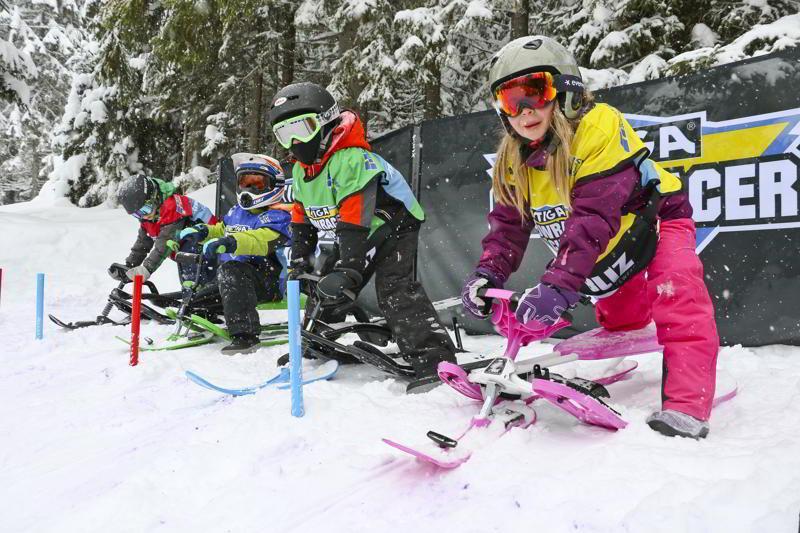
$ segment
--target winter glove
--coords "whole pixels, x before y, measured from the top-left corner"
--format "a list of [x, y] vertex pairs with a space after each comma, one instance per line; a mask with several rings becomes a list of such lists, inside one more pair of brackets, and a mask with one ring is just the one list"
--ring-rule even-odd
[[126, 261], [124, 264], [120, 263], [113, 263], [108, 267], [107, 272], [111, 278], [117, 281], [126, 281], [127, 277], [126, 272], [134, 265]]
[[362, 280], [361, 274], [355, 270], [347, 268], [340, 268], [325, 276], [318, 282], [317, 289], [322, 296], [333, 299], [337, 299], [342, 297], [345, 290], [358, 288], [361, 284]]
[[181, 245], [185, 244], [193, 247], [198, 243], [206, 239], [209, 233], [208, 227], [204, 224], [200, 224], [193, 226], [182, 229], [178, 236]]
[[549, 326], [555, 324], [564, 312], [572, 308], [577, 304], [581, 297], [580, 293], [539, 282], [535, 287], [527, 289], [519, 301], [515, 314], [518, 321], [523, 324], [533, 320]]
[[143, 279], [143, 282], [148, 280], [151, 274], [151, 272], [144, 266], [140, 265], [132, 268], [126, 271], [126, 276], [132, 281], [134, 281], [136, 275], [141, 275]]
[[477, 296], [477, 291], [481, 288], [503, 288], [503, 283], [494, 273], [488, 270], [478, 268], [466, 281], [461, 291], [462, 303], [465, 311], [474, 317], [480, 319], [484, 319], [488, 318], [491, 310], [491, 300], [485, 300]]
[[297, 279], [301, 275], [310, 273], [313, 271], [313, 267], [306, 258], [295, 258], [290, 261], [288, 265], [288, 279], [292, 280]]
[[292, 260], [309, 257], [314, 255], [318, 241], [316, 228], [309, 224], [291, 223], [290, 230], [292, 239], [291, 252], [290, 256]]
[[211, 239], [203, 245], [203, 255], [206, 260], [212, 260], [216, 258], [217, 254], [227, 253], [231, 253], [235, 252], [237, 246], [237, 242], [233, 236], [227, 236], [219, 238]]

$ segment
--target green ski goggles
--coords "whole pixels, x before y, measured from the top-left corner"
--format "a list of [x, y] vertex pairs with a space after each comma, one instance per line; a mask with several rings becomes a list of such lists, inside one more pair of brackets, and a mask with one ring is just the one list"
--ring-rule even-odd
[[320, 130], [323, 124], [318, 113], [306, 113], [277, 123], [272, 128], [275, 136], [280, 145], [287, 149], [291, 147], [294, 140], [303, 143], [309, 142]]

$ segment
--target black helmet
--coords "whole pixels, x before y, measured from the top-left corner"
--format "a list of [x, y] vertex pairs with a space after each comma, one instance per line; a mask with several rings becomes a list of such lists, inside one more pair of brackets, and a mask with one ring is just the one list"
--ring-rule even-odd
[[302, 82], [289, 85], [281, 89], [272, 99], [269, 112], [269, 122], [273, 127], [276, 123], [301, 114], [313, 112], [318, 114], [324, 119], [332, 120], [337, 117], [324, 116], [336, 107], [334, 114], [338, 117], [338, 106], [334, 97], [322, 86], [309, 82]]
[[145, 204], [149, 204], [154, 208], [160, 206], [160, 188], [157, 182], [152, 178], [141, 174], [129, 178], [122, 183], [119, 188], [117, 194], [117, 201], [122, 204], [128, 214], [133, 214], [140, 210]]
[[300, 162], [307, 164], [313, 164], [324, 152], [324, 142], [334, 128], [340, 115], [339, 107], [335, 99], [325, 88], [310, 82], [302, 82], [289, 85], [280, 90], [272, 99], [269, 112], [269, 122], [275, 134], [275, 125], [292, 118], [311, 113], [315, 114], [316, 118], [308, 122], [319, 128], [312, 138], [288, 145], [284, 144]]

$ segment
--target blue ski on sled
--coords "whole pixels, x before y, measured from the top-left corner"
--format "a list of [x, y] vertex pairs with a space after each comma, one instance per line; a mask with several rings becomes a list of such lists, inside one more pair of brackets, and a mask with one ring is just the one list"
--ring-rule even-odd
[[[260, 384], [249, 387], [236, 389], [221, 387], [210, 382], [192, 371], [186, 371], [186, 375], [189, 380], [205, 388], [233, 396], [240, 396], [254, 394], [260, 390], [274, 385], [279, 389], [290, 389], [290, 371], [288, 367], [282, 367], [277, 374]], [[303, 385], [304, 385], [320, 380], [326, 380], [332, 378], [336, 373], [338, 369], [338, 362], [334, 360], [330, 360], [317, 367], [312, 370], [307, 371], [303, 370]]]

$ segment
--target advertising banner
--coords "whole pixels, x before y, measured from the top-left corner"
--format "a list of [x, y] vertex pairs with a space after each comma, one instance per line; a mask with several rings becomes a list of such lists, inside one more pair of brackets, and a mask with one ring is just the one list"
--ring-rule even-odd
[[[800, 344], [800, 211], [798, 175], [800, 160], [800, 50], [792, 49], [677, 78], [666, 78], [596, 92], [596, 100], [618, 107], [650, 150], [650, 157], [680, 177], [692, 203], [698, 229], [696, 247], [705, 268], [705, 279], [716, 308], [718, 328], [723, 344], [759, 345], [777, 343]], [[480, 241], [488, 230], [486, 217], [492, 206], [491, 171], [502, 128], [493, 110], [461, 116], [444, 118], [401, 129], [373, 141], [373, 148], [400, 170], [413, 187], [427, 217], [420, 234], [417, 275], [434, 301], [458, 296], [464, 279], [470, 274], [481, 253]], [[522, 290], [535, 284], [553, 255], [534, 230], [521, 269], [511, 278], [507, 288]], [[465, 318], [459, 305], [442, 312], [445, 321], [455, 312], [470, 332], [492, 332], [490, 324]], [[573, 332], [596, 327], [592, 307], [582, 307], [574, 311]], [[229, 187], [219, 186], [226, 199], [230, 196]]]
[[[796, 49], [716, 68], [696, 75], [652, 81], [598, 92], [596, 98], [620, 109], [651, 151], [651, 157], [680, 177], [689, 193], [698, 229], [697, 250], [704, 265], [708, 287], [715, 304], [720, 335], [724, 344], [760, 345], [774, 343], [800, 344], [800, 309], [794, 304], [800, 296], [800, 211], [798, 207], [798, 168], [800, 164], [800, 90], [800, 52]], [[486, 216], [491, 207], [490, 172], [501, 131], [500, 121], [492, 111], [422, 123], [419, 198], [430, 219], [423, 229], [419, 275], [434, 300], [455, 295], [480, 256], [480, 240], [487, 231]], [[510, 280], [510, 288], [521, 289], [535, 284], [553, 254], [533, 235], [522, 267]], [[582, 330], [596, 326], [591, 309], [578, 309], [575, 314], [575, 328]], [[486, 322], [464, 320], [471, 330], [484, 332], [492, 331]]]

